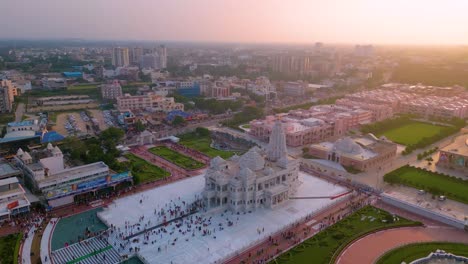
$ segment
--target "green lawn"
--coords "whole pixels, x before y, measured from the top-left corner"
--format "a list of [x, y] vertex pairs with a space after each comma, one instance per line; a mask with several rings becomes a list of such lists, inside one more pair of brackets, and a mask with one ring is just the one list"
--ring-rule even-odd
[[183, 168], [191, 170], [196, 169], [198, 169], [204, 167], [204, 164], [188, 156], [186, 156], [180, 153], [168, 148], [164, 146], [157, 146], [159, 147], [154, 147], [149, 149], [150, 152], [167, 160]]
[[10, 264], [17, 263], [14, 259], [18, 257], [19, 250], [19, 246], [22, 236], [21, 232], [16, 234], [13, 234], [1, 237], [0, 238], [0, 263], [3, 264]]
[[186, 146], [186, 147], [194, 149], [203, 153], [208, 156], [213, 158], [219, 156], [225, 159], [229, 158], [236, 153], [233, 151], [224, 151], [215, 149], [211, 147], [210, 148], [211, 140], [210, 136], [198, 136], [194, 133], [189, 133], [180, 136], [180, 140], [179, 144]]
[[129, 164], [131, 172], [134, 177], [136, 184], [141, 183], [148, 182], [163, 178], [171, 176], [169, 172], [138, 157], [130, 153], [125, 155], [126, 158], [130, 160], [130, 164]]
[[76, 85], [70, 86], [66, 89], [68, 90], [72, 90], [70, 91], [77, 90], [95, 90], [97, 89], [99, 84], [83, 84], [81, 85]]
[[418, 243], [412, 244], [398, 248], [392, 250], [383, 255], [377, 262], [377, 264], [389, 264], [400, 263], [404, 262], [409, 263], [417, 259], [422, 258], [428, 256], [432, 252], [434, 252], [438, 249], [440, 249], [455, 255], [468, 257], [468, 244], [452, 243], [434, 242], [432, 243]]
[[[399, 217], [393, 222], [393, 218], [391, 214], [383, 210], [370, 206], [366, 206], [332, 226], [320, 232], [311, 238], [305, 241], [287, 252], [283, 253], [279, 258], [269, 263], [277, 263], [306, 264], [311, 263], [318, 264], [322, 264], [334, 263], [334, 260], [345, 247], [347, 245], [356, 239], [370, 232], [387, 228], [405, 226], [420, 225], [420, 223], [412, 221]], [[388, 222], [381, 222], [385, 220]]]
[[5, 125], [10, 122], [16, 121], [15, 120], [15, 115], [13, 114], [9, 114], [9, 113], [7, 114], [0, 114], [0, 125], [4, 124]]
[[468, 180], [463, 180], [458, 178], [423, 170], [423, 169], [408, 166], [404, 166], [385, 175], [384, 180], [389, 183], [394, 184], [400, 184], [419, 189], [423, 189], [435, 195], [444, 195], [451, 199], [468, 204]]
[[383, 135], [393, 142], [398, 143], [404, 145], [413, 145], [419, 142], [422, 138], [427, 137], [431, 137], [437, 134], [445, 128], [442, 126], [434, 125], [426, 123], [416, 122], [408, 124], [388, 130], [385, 132], [378, 135], [379, 137]]

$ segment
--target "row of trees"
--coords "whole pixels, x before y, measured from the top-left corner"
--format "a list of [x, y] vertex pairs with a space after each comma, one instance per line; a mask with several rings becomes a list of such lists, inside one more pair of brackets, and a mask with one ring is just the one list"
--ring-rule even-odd
[[63, 150], [69, 153], [71, 158], [75, 160], [80, 160], [86, 163], [91, 163], [101, 161], [105, 162], [112, 170], [121, 171], [122, 169], [116, 159], [121, 153], [115, 147], [120, 143], [124, 136], [124, 131], [115, 127], [111, 127], [101, 132], [100, 137], [83, 140], [76, 137], [67, 137], [64, 141], [62, 146]]
[[421, 160], [430, 155], [431, 155], [436, 152], [439, 148], [437, 146], [435, 147], [418, 154], [417, 157], [418, 160]]
[[460, 178], [440, 173], [434, 172], [424, 169], [412, 167], [408, 165], [406, 165], [388, 173], [384, 177], [384, 181], [390, 184], [400, 184], [413, 187], [419, 189], [423, 190], [434, 195], [444, 195], [451, 199], [457, 200], [464, 203], [468, 203], [468, 196], [464, 195], [465, 196], [453, 192], [448, 188], [444, 188], [444, 186], [428, 186], [425, 182], [415, 181], [401, 176], [411, 171], [415, 172], [413, 173], [422, 174], [428, 177], [432, 175], [435, 177], [443, 177], [445, 180], [453, 182], [457, 184], [468, 186], [468, 181]]
[[381, 134], [388, 130], [406, 125], [411, 123], [415, 121], [410, 119], [414, 116], [407, 115], [403, 115], [395, 118], [389, 119], [387, 119], [382, 121], [364, 125], [360, 128], [363, 133]]
[[264, 113], [262, 108], [247, 106], [241, 112], [234, 115], [233, 118], [227, 121], [223, 122], [223, 126], [224, 125], [237, 129], [238, 129], [238, 126], [244, 123], [248, 122], [252, 120], [257, 119], [264, 117]]

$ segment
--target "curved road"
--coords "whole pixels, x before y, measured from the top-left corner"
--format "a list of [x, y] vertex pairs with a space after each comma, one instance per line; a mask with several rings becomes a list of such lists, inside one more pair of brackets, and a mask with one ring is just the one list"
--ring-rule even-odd
[[458, 229], [442, 226], [431, 226], [429, 227], [409, 227], [386, 230], [368, 235], [356, 241], [343, 251], [338, 259], [337, 264], [371, 263], [374, 263], [381, 255], [390, 250], [405, 244], [421, 242], [442, 241], [459, 242], [468, 243], [468, 235], [464, 232]]

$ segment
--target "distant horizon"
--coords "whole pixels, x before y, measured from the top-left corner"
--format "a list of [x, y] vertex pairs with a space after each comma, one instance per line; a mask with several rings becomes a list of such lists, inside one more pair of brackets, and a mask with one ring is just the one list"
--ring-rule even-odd
[[293, 46], [314, 45], [317, 43], [321, 43], [325, 46], [345, 46], [368, 45], [384, 47], [395, 46], [405, 46], [436, 47], [468, 47], [468, 43], [440, 43], [436, 44], [432, 43], [371, 43], [345, 42], [325, 42], [321, 41], [305, 42], [247, 42], [225, 41], [214, 41], [192, 40], [161, 40], [139, 39], [109, 39], [101, 38], [103, 39], [83, 38], [72, 37], [54, 38], [4, 38], [0, 37], [0, 42], [16, 41], [37, 42], [62, 42], [60, 41], [69, 42], [87, 42], [89, 43], [94, 42], [103, 43], [110, 42], [123, 43], [127, 42], [134, 43], [155, 43], [160, 44], [169, 43], [192, 44], [209, 44], [253, 45], [289, 45]]
[[63, 39], [126, 40], [215, 43], [306, 44], [318, 42], [327, 43], [390, 45], [468, 45], [468, 17], [465, 13], [468, 9], [468, 0], [452, 0], [444, 2], [437, 0], [395, 0], [391, 1], [375, 0], [293, 0], [289, 1], [275, 0], [221, 0], [217, 1], [207, 0], [133, 0], [83, 0], [79, 1], [33, 0], [0, 1], [1, 18], [0, 37], [8, 39]]

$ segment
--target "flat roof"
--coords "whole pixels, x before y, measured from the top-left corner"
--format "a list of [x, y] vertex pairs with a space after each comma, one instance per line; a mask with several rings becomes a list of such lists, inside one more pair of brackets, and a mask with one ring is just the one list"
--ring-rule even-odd
[[467, 157], [468, 157], [468, 134], [464, 134], [457, 137], [454, 141], [454, 142], [441, 149], [441, 151], [448, 152], [455, 154], [460, 155]]
[[29, 126], [34, 125], [34, 120], [23, 120], [25, 121], [17, 122], [10, 122], [6, 125], [9, 127], [14, 127], [25, 126]]
[[0, 180], [0, 186], [9, 185], [7, 184], [17, 183], [19, 182], [17, 178], [15, 177], [10, 177], [12, 178], [8, 178]]
[[47, 187], [48, 184], [53, 183], [67, 181], [80, 178], [91, 172], [96, 171], [100, 169], [109, 169], [107, 165], [103, 161], [93, 163], [66, 169], [58, 173], [52, 175], [42, 180], [37, 181], [41, 187]]
[[15, 168], [8, 163], [4, 163], [0, 161], [0, 177], [12, 174], [16, 174], [19, 173], [20, 175], [21, 171], [20, 170]]

